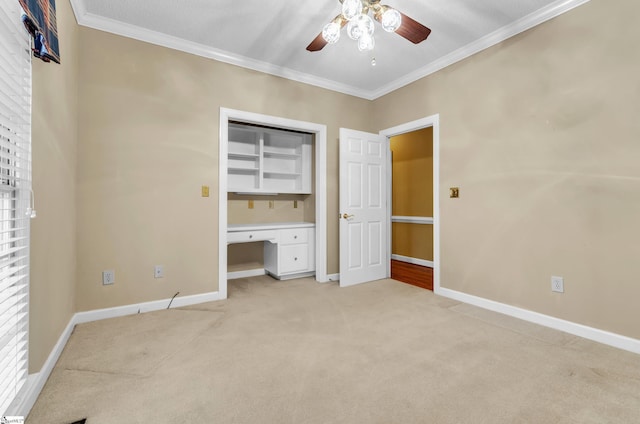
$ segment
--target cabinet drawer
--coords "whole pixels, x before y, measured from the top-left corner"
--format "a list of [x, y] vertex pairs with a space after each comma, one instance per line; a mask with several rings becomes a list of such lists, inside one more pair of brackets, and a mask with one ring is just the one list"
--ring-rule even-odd
[[281, 246], [278, 253], [278, 259], [280, 266], [280, 273], [287, 273], [307, 270], [309, 266], [308, 255], [308, 244], [301, 244], [299, 245], [293, 245]]
[[308, 228], [296, 228], [290, 229], [280, 230], [279, 239], [279, 243], [284, 244], [306, 243], [308, 240]]
[[274, 240], [277, 238], [277, 231], [273, 230], [267, 230], [263, 231], [247, 231], [229, 232], [227, 235], [227, 243], [238, 243], [259, 241]]

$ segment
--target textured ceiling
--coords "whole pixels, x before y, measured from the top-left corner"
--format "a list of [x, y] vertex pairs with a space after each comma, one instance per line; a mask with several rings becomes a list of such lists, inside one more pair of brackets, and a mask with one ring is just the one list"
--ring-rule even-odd
[[[347, 38], [344, 28], [339, 42], [313, 54], [305, 49], [327, 22], [341, 12], [339, 0], [71, 0], [80, 24], [171, 47], [370, 99], [378, 97], [580, 4], [588, 0], [418, 0], [388, 0], [384, 2], [432, 29], [431, 36], [421, 44], [415, 45], [395, 34], [385, 33], [377, 22], [375, 34], [376, 47], [372, 52], [359, 52], [355, 41]], [[375, 67], [370, 64], [373, 57], [377, 60]]]

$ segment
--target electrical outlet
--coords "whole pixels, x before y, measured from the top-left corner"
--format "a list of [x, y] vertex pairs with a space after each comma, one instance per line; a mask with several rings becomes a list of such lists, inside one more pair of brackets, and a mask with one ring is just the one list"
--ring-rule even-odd
[[162, 265], [156, 265], [154, 268], [154, 278], [158, 279], [159, 278], [163, 278], [164, 276], [164, 269]]
[[114, 284], [115, 280], [115, 271], [113, 270], [106, 270], [102, 272], [102, 284], [105, 285], [110, 285]]
[[552, 276], [551, 279], [551, 289], [553, 292], [564, 293], [564, 284], [563, 277], [556, 276]]
[[271, 200], [269, 200], [269, 209], [274, 209], [275, 203], [275, 201]]
[[205, 185], [204, 184], [201, 188], [201, 196], [204, 197], [209, 197], [209, 186]]
[[293, 206], [294, 208], [298, 208], [298, 201], [296, 200], [294, 200]]
[[248, 200], [248, 209], [254, 209], [254, 200]]

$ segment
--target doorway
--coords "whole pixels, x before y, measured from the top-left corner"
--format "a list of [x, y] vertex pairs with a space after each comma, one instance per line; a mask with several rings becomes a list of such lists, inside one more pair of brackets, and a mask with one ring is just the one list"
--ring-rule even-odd
[[409, 284], [433, 291], [433, 141], [433, 127], [427, 127], [422, 129], [395, 136], [390, 138], [392, 185], [391, 201], [392, 205], [392, 224], [391, 278]]
[[[389, 261], [388, 275], [392, 276], [392, 261], [394, 261], [394, 273], [399, 272], [405, 274], [417, 271], [424, 272], [420, 277], [432, 279], [432, 289], [437, 294], [440, 289], [439, 267], [440, 261], [440, 234], [439, 199], [439, 114], [424, 118], [381, 131], [380, 134], [385, 136], [390, 147], [391, 138], [401, 136], [427, 129], [432, 130], [432, 173], [433, 177], [432, 186], [432, 216], [419, 216], [393, 215], [392, 202], [388, 202], [388, 234], [393, 234], [393, 226], [399, 232], [407, 232], [405, 225], [416, 225], [422, 228], [419, 232], [431, 233], [432, 228], [433, 240], [432, 260], [420, 258], [415, 258], [412, 256], [429, 256], [429, 252], [423, 252], [417, 255], [410, 255], [394, 254], [392, 237], [389, 237], [387, 252]], [[392, 180], [388, 177], [388, 192], [393, 193]], [[400, 249], [412, 249], [405, 245]], [[431, 266], [432, 268], [422, 268], [424, 266]], [[410, 265], [417, 265], [421, 268], [417, 268]], [[409, 212], [415, 208], [408, 208]]]

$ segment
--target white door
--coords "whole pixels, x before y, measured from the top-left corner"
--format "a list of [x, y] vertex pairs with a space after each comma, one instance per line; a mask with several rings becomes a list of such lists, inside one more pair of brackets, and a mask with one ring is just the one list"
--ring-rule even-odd
[[387, 185], [386, 181], [389, 153], [385, 136], [340, 128], [340, 186], [339, 190], [340, 204], [340, 286], [344, 287], [388, 277], [387, 250], [388, 225], [387, 194]]

